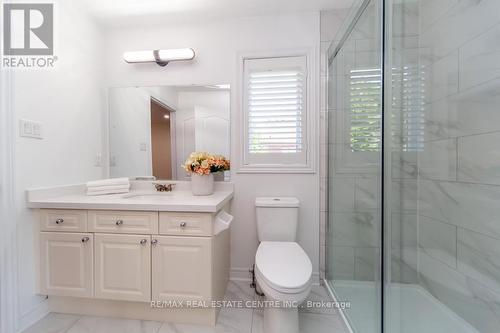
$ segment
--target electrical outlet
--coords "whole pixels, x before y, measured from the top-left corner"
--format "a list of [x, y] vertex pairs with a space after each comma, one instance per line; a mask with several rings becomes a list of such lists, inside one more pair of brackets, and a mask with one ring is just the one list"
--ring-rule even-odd
[[33, 121], [32, 120], [20, 119], [19, 122], [20, 131], [19, 135], [22, 137], [26, 137], [39, 139], [43, 139], [42, 124], [41, 122]]

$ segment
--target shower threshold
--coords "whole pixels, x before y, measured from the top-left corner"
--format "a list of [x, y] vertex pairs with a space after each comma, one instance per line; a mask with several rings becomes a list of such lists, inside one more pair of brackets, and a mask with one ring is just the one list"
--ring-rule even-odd
[[[480, 332], [433, 296], [421, 286], [413, 284], [404, 284], [392, 283], [389, 293], [390, 301], [390, 309], [386, 309], [391, 316], [385, 320], [389, 322], [386, 327], [388, 333], [440, 333], [444, 332], [465, 333], [478, 333]], [[376, 301], [376, 289], [378, 285], [368, 281], [359, 281], [339, 280], [332, 282], [327, 280], [328, 289], [334, 292], [336, 300], [350, 302], [350, 308], [342, 310], [353, 332], [358, 333], [371, 333], [378, 332], [378, 327], [374, 324], [379, 322], [376, 317], [380, 312], [372, 308]]]

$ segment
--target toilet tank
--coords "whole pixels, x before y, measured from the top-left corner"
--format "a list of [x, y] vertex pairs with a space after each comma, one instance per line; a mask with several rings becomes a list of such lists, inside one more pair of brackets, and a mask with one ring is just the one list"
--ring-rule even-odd
[[260, 242], [265, 241], [285, 241], [292, 242], [296, 240], [296, 236], [298, 221], [299, 200], [297, 198], [289, 197], [260, 197], [255, 199], [256, 213], [256, 217], [258, 236]]

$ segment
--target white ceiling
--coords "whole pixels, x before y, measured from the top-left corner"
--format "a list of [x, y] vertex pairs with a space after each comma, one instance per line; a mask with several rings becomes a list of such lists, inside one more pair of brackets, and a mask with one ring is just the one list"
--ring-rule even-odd
[[83, 6], [89, 13], [107, 25], [119, 25], [135, 23], [139, 20], [144, 20], [149, 23], [166, 22], [172, 22], [214, 19], [249, 16], [256, 16], [283, 13], [349, 8], [354, 0], [78, 0], [79, 4]]

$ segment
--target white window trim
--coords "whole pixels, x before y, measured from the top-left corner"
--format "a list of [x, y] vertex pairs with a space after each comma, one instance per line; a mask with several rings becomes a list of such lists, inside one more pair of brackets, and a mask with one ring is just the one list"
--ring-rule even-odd
[[[319, 122], [319, 91], [318, 87], [319, 81], [319, 57], [317, 48], [300, 48], [300, 49], [268, 51], [264, 52], [239, 52], [238, 57], [237, 88], [236, 94], [238, 101], [238, 110], [237, 117], [238, 129], [237, 133], [238, 160], [235, 168], [237, 173], [316, 173], [318, 141], [317, 137]], [[297, 57], [300, 56], [306, 56], [307, 72], [306, 111], [306, 146], [307, 151], [305, 164], [247, 164], [245, 160], [245, 147], [247, 119], [245, 110], [244, 89], [245, 85], [244, 80], [244, 61], [250, 59], [292, 57]]]

